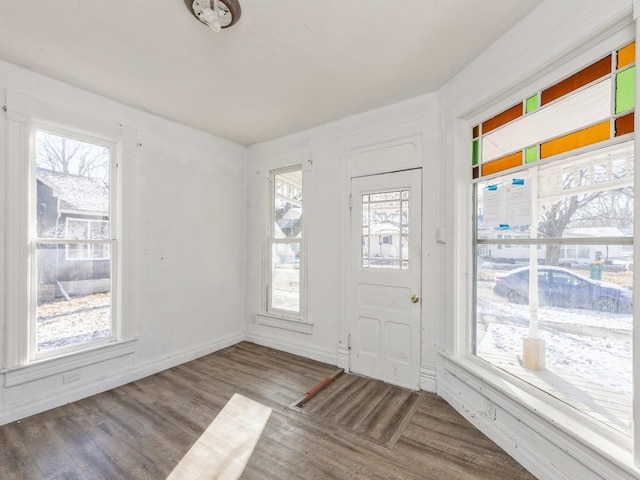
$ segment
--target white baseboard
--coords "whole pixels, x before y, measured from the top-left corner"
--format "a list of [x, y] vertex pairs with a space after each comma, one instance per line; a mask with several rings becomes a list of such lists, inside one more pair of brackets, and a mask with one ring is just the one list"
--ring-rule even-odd
[[108, 378], [91, 379], [91, 381], [65, 390], [34, 401], [22, 403], [16, 406], [12, 406], [4, 411], [0, 411], [0, 426], [15, 421], [106, 391], [187, 362], [233, 345], [244, 340], [243, 334], [238, 333], [213, 342], [185, 349], [169, 356], [165, 355], [151, 359], [139, 364], [125, 366], [110, 374]]
[[153, 359], [147, 361], [136, 365], [132, 370], [136, 373], [138, 378], [142, 378], [190, 361], [210, 354], [238, 343], [244, 340], [244, 335], [237, 333], [223, 338], [211, 343], [201, 345], [182, 350], [175, 353], [170, 356]]
[[276, 337], [253, 333], [246, 333], [244, 340], [278, 350], [308, 358], [314, 360], [332, 365], [338, 365], [338, 357], [337, 350], [320, 348], [314, 345], [298, 342], [292, 343]]
[[421, 390], [431, 393], [437, 393], [437, 372], [435, 366], [431, 365], [421, 365], [420, 370], [420, 386]]
[[337, 352], [337, 366], [344, 369], [345, 371], [349, 371], [350, 367], [350, 348], [342, 343], [338, 345]]

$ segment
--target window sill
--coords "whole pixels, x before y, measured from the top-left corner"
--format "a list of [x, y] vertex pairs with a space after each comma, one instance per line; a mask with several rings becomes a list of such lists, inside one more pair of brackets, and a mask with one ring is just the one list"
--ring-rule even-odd
[[[558, 446], [564, 449], [584, 464], [589, 463], [586, 455], [577, 453], [573, 447], [576, 443], [601, 454], [601, 456], [624, 470], [631, 470], [636, 474], [640, 472], [634, 465], [631, 450], [631, 439], [620, 433], [607, 429], [586, 415], [550, 397], [542, 391], [518, 378], [491, 366], [474, 357], [458, 357], [439, 352], [445, 361], [443, 365], [445, 371], [481, 394], [494, 404], [499, 406], [523, 424], [544, 436]], [[549, 426], [555, 426], [560, 432], [553, 432]], [[504, 402], [505, 397], [511, 401]]]
[[313, 323], [308, 322], [298, 319], [287, 318], [283, 317], [266, 314], [256, 314], [257, 324], [263, 325], [304, 334], [311, 335], [313, 328]]
[[115, 358], [128, 355], [134, 353], [137, 339], [116, 342], [86, 350], [71, 353], [58, 357], [37, 361], [18, 367], [4, 370], [0, 372], [4, 377], [4, 383], [5, 387], [13, 387], [90, 365]]

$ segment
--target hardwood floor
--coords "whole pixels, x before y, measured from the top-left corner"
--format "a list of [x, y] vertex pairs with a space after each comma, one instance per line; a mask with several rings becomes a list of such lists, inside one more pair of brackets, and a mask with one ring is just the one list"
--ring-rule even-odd
[[83, 479], [165, 479], [213, 420], [234, 393], [239, 393], [274, 409], [243, 474], [242, 479], [497, 479], [522, 480], [535, 478], [434, 394], [421, 393], [412, 405], [410, 416], [388, 447], [352, 429], [336, 426], [327, 420], [292, 410], [288, 406], [324, 378], [334, 372], [336, 367], [244, 342], [202, 358], [104, 393], [0, 427], [0, 479]]
[[412, 417], [419, 398], [419, 393], [353, 374], [343, 374], [329, 384], [314, 397], [297, 410], [316, 418], [325, 420], [333, 426], [346, 429], [391, 449]]

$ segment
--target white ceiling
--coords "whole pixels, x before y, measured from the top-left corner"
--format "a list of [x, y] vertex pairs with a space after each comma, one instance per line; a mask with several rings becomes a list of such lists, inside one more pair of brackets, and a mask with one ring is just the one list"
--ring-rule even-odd
[[241, 0], [242, 14], [238, 24], [217, 34], [196, 20], [181, 0], [0, 0], [0, 58], [121, 102], [246, 145], [284, 135], [436, 90], [542, 1], [538, 0], [304, 0]]

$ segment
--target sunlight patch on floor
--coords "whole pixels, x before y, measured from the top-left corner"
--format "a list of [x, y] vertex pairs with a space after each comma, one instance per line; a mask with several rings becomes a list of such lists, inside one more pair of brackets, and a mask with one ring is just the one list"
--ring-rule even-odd
[[201, 436], [181, 460], [166, 480], [218, 479], [223, 480], [234, 480], [240, 477], [261, 435], [272, 412], [270, 408], [236, 393], [229, 401]]

